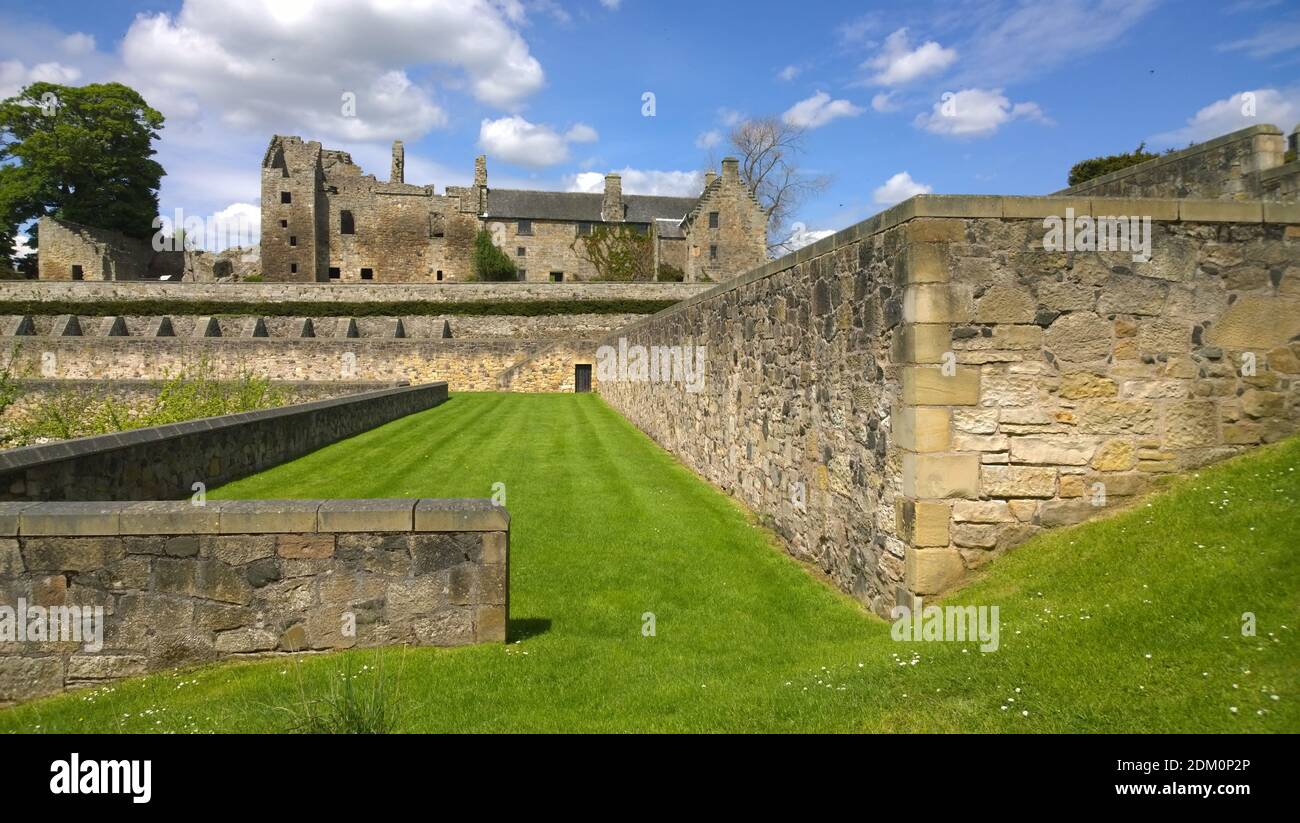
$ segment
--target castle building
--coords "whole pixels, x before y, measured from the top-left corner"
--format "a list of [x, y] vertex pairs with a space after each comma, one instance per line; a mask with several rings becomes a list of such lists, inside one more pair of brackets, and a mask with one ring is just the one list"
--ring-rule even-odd
[[489, 188], [485, 156], [477, 157], [472, 186], [448, 186], [440, 196], [432, 185], [416, 186], [404, 182], [404, 149], [400, 140], [394, 143], [389, 181], [364, 174], [347, 153], [323, 148], [319, 142], [278, 135], [272, 138], [262, 164], [261, 260], [264, 280], [276, 282], [451, 282], [473, 280], [472, 255], [476, 233], [488, 229], [496, 245], [515, 261], [521, 280], [563, 282], [597, 278], [596, 267], [580, 253], [581, 239], [603, 225], [622, 225], [651, 236], [656, 273], [664, 263], [682, 271], [686, 281], [722, 280], [766, 261], [766, 214], [740, 179], [737, 160], [725, 158], [721, 175], [708, 172], [702, 193], [695, 198], [623, 194], [619, 174], [606, 174], [603, 193], [557, 192]]

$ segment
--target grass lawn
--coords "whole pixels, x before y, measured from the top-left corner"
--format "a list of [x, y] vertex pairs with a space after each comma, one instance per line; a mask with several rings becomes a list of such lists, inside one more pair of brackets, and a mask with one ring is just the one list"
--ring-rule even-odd
[[[1208, 731], [1300, 731], [1299, 438], [1181, 479], [1167, 492], [1113, 518], [1041, 536], [988, 568], [983, 577], [946, 602], [1000, 606], [1000, 649], [985, 655], [975, 643], [893, 642], [889, 625], [823, 584], [782, 553], [742, 509], [687, 471], [594, 395], [458, 394], [444, 406], [403, 419], [219, 490], [212, 497], [488, 497], [495, 482], [505, 482], [512, 519], [511, 643], [458, 649], [389, 649], [228, 664], [141, 678], [0, 711], [0, 731], [284, 731], [292, 725], [284, 710], [350, 671], [363, 691], [382, 674], [396, 689], [397, 728], [412, 731]], [[644, 612], [655, 613], [657, 636], [641, 636]], [[1257, 636], [1241, 634], [1245, 611], [1256, 616]]]

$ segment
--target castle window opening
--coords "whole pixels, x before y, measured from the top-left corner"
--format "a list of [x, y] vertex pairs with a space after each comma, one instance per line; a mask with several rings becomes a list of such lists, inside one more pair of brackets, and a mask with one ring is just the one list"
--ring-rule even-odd
[[564, 272], [560, 271], [551, 271], [550, 274], [550, 282], [558, 283], [563, 282], [564, 276]]
[[279, 224], [281, 228], [288, 228], [288, 221], [283, 219], [279, 221]]
[[709, 213], [708, 222], [708, 227], [715, 229], [719, 227], [719, 212], [714, 211]]
[[522, 257], [526, 256], [526, 247], [517, 247], [517, 256]]
[[443, 281], [444, 277], [443, 271], [439, 270], [436, 273], [436, 281]]
[[593, 224], [589, 222], [579, 222], [577, 228], [577, 236], [591, 236], [593, 229]]
[[341, 279], [341, 272], [340, 268], [336, 267], [330, 267], [328, 270], [328, 275], [329, 279]]
[[298, 269], [297, 263], [290, 263], [290, 273], [297, 273]]
[[355, 232], [355, 223], [353, 213], [347, 210], [340, 212], [340, 233], [346, 235], [353, 235]]
[[297, 246], [297, 236], [290, 236], [289, 241], [289, 245], [292, 247]]
[[520, 281], [526, 280], [527, 270], [525, 269], [517, 269], [517, 276]]
[[527, 236], [533, 234], [532, 220], [519, 220], [517, 226], [517, 234]]
[[290, 204], [292, 201], [292, 196], [290, 192], [284, 191], [286, 192], [281, 192], [281, 204]]
[[360, 276], [362, 280], [373, 280], [373, 269], [369, 268], [362, 268], [360, 271]]
[[717, 260], [717, 245], [709, 245], [709, 256], [711, 260]]
[[73, 280], [80, 281], [84, 279], [83, 267], [80, 265], [73, 265], [71, 271], [71, 276]]

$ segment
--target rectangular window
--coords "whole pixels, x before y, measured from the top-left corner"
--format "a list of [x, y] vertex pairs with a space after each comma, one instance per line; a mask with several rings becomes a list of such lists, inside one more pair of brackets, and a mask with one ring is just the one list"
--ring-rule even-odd
[[83, 267], [80, 265], [72, 265], [71, 276], [74, 281], [80, 281], [84, 279]]
[[710, 245], [709, 250], [709, 255], [711, 260], [717, 260], [717, 245]]
[[343, 210], [340, 215], [340, 233], [344, 235], [351, 235], [355, 233], [355, 225], [353, 215], [351, 211]]
[[292, 201], [292, 196], [290, 192], [281, 192], [281, 204], [290, 204]]
[[293, 273], [297, 273], [298, 269], [298, 265], [295, 263], [291, 263], [290, 266], [290, 272]]
[[719, 228], [719, 212], [709, 212], [708, 225], [709, 228]]
[[444, 280], [444, 275], [443, 271], [439, 270], [436, 273], [436, 280], [440, 282]]
[[533, 234], [532, 220], [519, 220], [517, 226], [517, 234], [526, 236]]
[[526, 256], [526, 247], [517, 247], [517, 256], [522, 257]]
[[526, 276], [527, 272], [526, 269], [517, 269], [517, 276], [520, 281], [526, 280]]
[[593, 224], [590, 222], [579, 222], [577, 226], [577, 236], [591, 236], [593, 229]]
[[288, 226], [288, 221], [286, 220], [281, 220], [280, 219], [279, 224], [281, 228], [287, 228]]
[[370, 268], [362, 268], [360, 271], [360, 276], [362, 280], [373, 280], [373, 270]]
[[550, 282], [558, 283], [563, 282], [564, 274], [562, 271], [551, 271], [550, 274]]
[[340, 268], [336, 267], [330, 267], [328, 270], [328, 275], [329, 279], [341, 279], [341, 272]]
[[289, 236], [289, 245], [292, 247], [297, 245], [297, 240], [296, 236]]

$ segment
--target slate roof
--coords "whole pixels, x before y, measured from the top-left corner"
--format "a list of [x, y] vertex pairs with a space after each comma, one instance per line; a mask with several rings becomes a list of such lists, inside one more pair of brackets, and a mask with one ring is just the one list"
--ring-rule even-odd
[[[484, 216], [490, 218], [515, 218], [594, 222], [600, 222], [603, 194], [503, 189], [489, 188], [487, 210]], [[625, 206], [625, 222], [647, 224], [659, 219], [682, 220], [695, 205], [697, 198], [624, 194], [622, 198]]]

